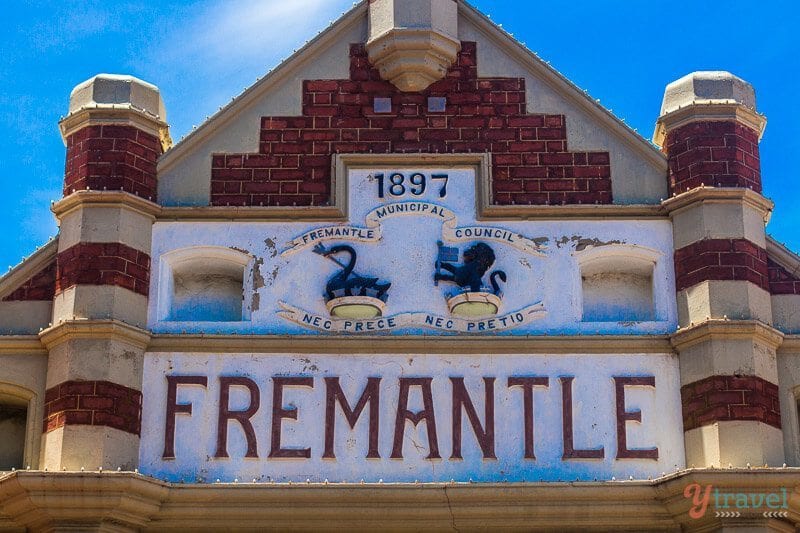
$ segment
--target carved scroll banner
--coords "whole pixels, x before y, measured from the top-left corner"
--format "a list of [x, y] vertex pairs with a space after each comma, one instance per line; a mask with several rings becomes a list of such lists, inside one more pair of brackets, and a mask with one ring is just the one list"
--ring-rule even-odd
[[527, 254], [543, 257], [543, 245], [518, 233], [501, 228], [486, 226], [477, 226], [457, 227], [457, 215], [447, 208], [436, 204], [425, 202], [398, 202], [384, 205], [374, 209], [367, 214], [364, 227], [350, 226], [330, 226], [309, 231], [289, 242], [288, 247], [280, 254], [285, 257], [325, 241], [340, 240], [355, 242], [376, 242], [382, 239], [381, 221], [401, 216], [421, 216], [440, 219], [443, 224], [443, 241], [452, 243], [479, 240], [493, 241], [510, 246]]
[[466, 319], [454, 317], [445, 317], [423, 312], [397, 314], [392, 316], [369, 319], [336, 319], [307, 312], [283, 302], [279, 302], [281, 310], [278, 315], [285, 319], [305, 327], [325, 332], [353, 334], [381, 332], [404, 328], [422, 327], [457, 333], [477, 333], [498, 332], [518, 327], [545, 317], [546, 312], [541, 302], [504, 315], [480, 319]]

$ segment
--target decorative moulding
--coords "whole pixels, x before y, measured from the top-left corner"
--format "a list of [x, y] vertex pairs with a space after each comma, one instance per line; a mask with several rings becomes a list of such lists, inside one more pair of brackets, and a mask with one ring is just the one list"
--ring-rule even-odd
[[109, 338], [130, 344], [141, 349], [146, 349], [150, 341], [151, 336], [150, 332], [114, 319], [105, 319], [101, 320], [77, 320], [62, 322], [42, 331], [39, 335], [39, 339], [48, 351], [67, 341], [77, 339], [105, 339]]
[[702, 323], [678, 331], [671, 336], [671, 341], [675, 350], [680, 351], [700, 343], [715, 339], [734, 339], [757, 340], [774, 349], [780, 347], [784, 340], [784, 334], [770, 326], [757, 320], [742, 320], [710, 319]]
[[501, 298], [497, 295], [485, 292], [465, 292], [450, 298], [447, 302], [451, 314], [458, 316], [469, 317], [484, 317], [496, 315], [501, 305]]
[[127, 125], [135, 127], [159, 138], [164, 151], [168, 150], [172, 145], [167, 122], [165, 107], [158, 87], [132, 76], [108, 74], [99, 74], [75, 87], [70, 96], [69, 114], [61, 120], [60, 127], [64, 141], [77, 130], [90, 125]]
[[148, 349], [153, 352], [231, 353], [296, 354], [344, 354], [370, 357], [376, 353], [389, 354], [451, 354], [507, 356], [517, 354], [575, 354], [652, 354], [658, 356], [673, 352], [668, 335], [611, 335], [533, 336], [518, 337], [510, 336], [462, 337], [446, 336], [408, 336], [326, 335], [323, 343], [318, 336], [296, 335], [277, 336], [269, 335], [155, 334]]
[[370, 63], [377, 68], [382, 78], [390, 82], [403, 92], [417, 92], [422, 91], [432, 84], [444, 78], [448, 70], [455, 61], [461, 47], [460, 42], [431, 29], [393, 29], [367, 42], [366, 46]]
[[333, 299], [327, 302], [326, 306], [330, 314], [335, 318], [358, 319], [369, 319], [379, 317], [384, 315], [386, 308], [386, 304], [381, 300], [377, 298], [366, 296], [347, 296]]
[[382, 78], [392, 83], [400, 90], [406, 92], [419, 92], [445, 77], [449, 69], [456, 60], [461, 47], [458, 37], [458, 3], [452, 0], [370, 0], [369, 5], [369, 35], [366, 46], [370, 63], [378, 69]]
[[703, 186], [677, 195], [662, 202], [663, 207], [672, 218], [677, 214], [700, 203], [724, 203], [743, 204], [761, 213], [765, 223], [769, 222], [774, 206], [773, 202], [760, 194], [748, 189], [733, 187], [713, 187]]
[[657, 121], [656, 127], [652, 141], [658, 146], [663, 146], [666, 138], [667, 132], [690, 123], [701, 121], [733, 121], [741, 123], [758, 133], [760, 141], [766, 127], [766, 119], [763, 115], [736, 102], [718, 102], [706, 100], [698, 101], [662, 115]]

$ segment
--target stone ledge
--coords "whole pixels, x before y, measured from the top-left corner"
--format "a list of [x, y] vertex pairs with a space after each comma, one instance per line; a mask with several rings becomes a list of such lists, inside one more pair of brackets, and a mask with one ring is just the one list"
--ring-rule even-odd
[[708, 187], [704, 186], [678, 194], [662, 202], [663, 207], [671, 217], [699, 203], [741, 203], [761, 213], [767, 224], [774, 208], [774, 203], [760, 194], [749, 189], [725, 187]]
[[87, 528], [112, 523], [120, 530], [215, 529], [263, 529], [265, 524], [277, 530], [337, 530], [351, 529], [432, 530], [471, 529], [492, 527], [543, 531], [568, 528], [586, 531], [709, 531], [728, 522], [715, 516], [713, 509], [697, 520], [689, 517], [692, 500], [683, 496], [685, 487], [696, 484], [702, 487], [710, 485], [724, 493], [789, 491], [787, 518], [773, 521], [758, 513], [741, 517], [737, 522], [789, 532], [800, 522], [800, 468], [760, 469], [690, 469], [654, 480], [630, 481], [532, 483], [363, 484], [347, 483], [271, 484], [231, 483], [174, 485], [129, 472], [18, 472], [0, 476], [0, 517], [20, 528], [43, 529], [69, 524]]
[[47, 329], [39, 334], [39, 338], [47, 350], [52, 350], [55, 346], [73, 339], [94, 339], [111, 338], [134, 345], [144, 350], [149, 344], [151, 336], [150, 332], [127, 324], [117, 320], [76, 320], [62, 322]]
[[784, 339], [784, 334], [768, 325], [756, 320], [737, 320], [711, 319], [701, 323], [679, 330], [670, 337], [672, 346], [679, 351], [709, 340], [722, 339], [755, 339], [767, 345], [776, 350], [782, 343]]
[[321, 336], [221, 335], [186, 335], [154, 334], [148, 348], [148, 352], [229, 353], [262, 353], [266, 354], [303, 353], [370, 355], [377, 353], [463, 354], [467, 355], [502, 354], [668, 354], [673, 352], [667, 335], [627, 335], [492, 337], [469, 337], [431, 336], [409, 337]]

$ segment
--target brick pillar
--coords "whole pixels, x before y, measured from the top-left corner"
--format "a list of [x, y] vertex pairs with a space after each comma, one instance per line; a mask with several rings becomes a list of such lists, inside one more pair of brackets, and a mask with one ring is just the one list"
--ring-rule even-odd
[[60, 224], [52, 327], [40, 334], [49, 351], [43, 434], [43, 466], [52, 469], [132, 468], [137, 467], [141, 412], [142, 359], [150, 337], [145, 330], [147, 316], [152, 224], [158, 209], [155, 203], [157, 190], [156, 161], [170, 141], [163, 106], [157, 87], [128, 76], [99, 75], [76, 87], [71, 95], [69, 114], [60, 124], [67, 151], [63, 199], [52, 208]]
[[672, 338], [680, 359], [687, 465], [708, 466], [781, 465], [784, 459], [778, 390], [776, 350], [782, 341], [782, 334], [771, 327], [772, 317], [766, 249], [765, 225], [773, 205], [762, 196], [758, 144], [767, 120], [756, 112], [754, 91], [749, 84], [727, 72], [695, 72], [668, 85], [654, 139], [668, 156], [670, 188], [674, 196], [664, 203], [673, 222], [676, 284], [680, 329]]

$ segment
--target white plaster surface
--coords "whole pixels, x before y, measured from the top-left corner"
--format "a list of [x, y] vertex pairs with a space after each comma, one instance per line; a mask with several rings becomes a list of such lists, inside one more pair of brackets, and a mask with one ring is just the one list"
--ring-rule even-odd
[[781, 430], [760, 422], [746, 421], [723, 421], [687, 431], [685, 435], [686, 457], [686, 466], [701, 468], [711, 467], [724, 468], [730, 465], [741, 468], [749, 464], [753, 466], [781, 466], [784, 462], [783, 435]]
[[679, 322], [682, 328], [694, 323], [699, 323], [709, 318], [752, 319], [759, 320], [767, 324], [773, 324], [773, 317], [770, 294], [754, 284], [742, 281], [731, 280], [714, 280], [701, 282], [677, 293], [677, 302]]
[[[413, 200], [447, 208], [457, 216], [457, 227], [474, 226], [498, 228], [546, 243], [542, 257], [502, 243], [477, 239], [445, 244], [463, 249], [480, 240], [489, 243], [497, 257], [489, 272], [502, 269], [509, 279], [502, 287], [504, 295], [500, 314], [515, 312], [542, 301], [547, 314], [504, 334], [659, 334], [674, 331], [677, 323], [672, 258], [672, 228], [668, 220], [577, 220], [532, 222], [476, 221], [475, 170], [468, 168], [376, 168], [351, 170], [348, 223], [266, 222], [159, 222], [154, 225], [152, 273], [162, 272], [162, 255], [177, 250], [206, 246], [231, 247], [255, 257], [255, 267], [245, 276], [252, 276], [253, 291], [246, 292], [245, 301], [253, 304], [250, 322], [172, 322], [159, 320], [159, 285], [165, 282], [164, 276], [154, 276], [151, 281], [149, 325], [156, 332], [295, 334], [318, 334], [316, 330], [289, 322], [279, 316], [280, 301], [318, 316], [328, 316], [323, 295], [327, 281], [342, 269], [332, 261], [312, 251], [313, 245], [287, 256], [288, 243], [311, 230], [333, 226], [365, 228], [366, 214], [382, 205]], [[382, 219], [380, 242], [356, 242], [345, 239], [324, 241], [323, 245], [350, 244], [359, 253], [355, 272], [391, 283], [386, 315], [423, 312], [448, 317], [446, 298], [456, 292], [454, 284], [433, 285], [438, 241], [443, 239], [443, 219], [433, 216], [408, 215]], [[653, 273], [655, 321], [582, 322], [581, 277], [574, 251], [621, 244], [650, 249], [656, 258]], [[388, 192], [388, 175], [399, 170], [408, 178], [417, 169], [428, 177], [425, 193], [392, 198]], [[441, 334], [437, 329], [411, 327], [394, 330], [391, 334]], [[378, 198], [378, 182], [370, 177], [382, 171], [386, 175], [385, 199]], [[446, 197], [439, 197], [442, 181], [431, 180], [431, 174], [449, 174]]]
[[0, 303], [0, 333], [16, 335], [25, 334], [37, 334], [42, 328], [46, 328], [52, 319], [52, 311], [53, 305], [52, 301], [5, 301]]
[[786, 295], [771, 295], [771, 302], [775, 327], [785, 333], [794, 334], [800, 333], [800, 295], [788, 294]]
[[56, 471], [64, 469], [69, 470], [97, 470], [101, 468], [108, 470], [120, 468], [129, 471], [137, 467], [137, 452], [140, 442], [139, 437], [117, 429], [101, 426], [70, 425], [61, 427], [43, 434], [42, 438], [44, 451], [43, 464], [44, 469]]
[[[171, 481], [287, 481], [376, 481], [394, 482], [433, 481], [490, 481], [583, 480], [654, 476], [685, 466], [677, 361], [674, 355], [564, 355], [554, 356], [498, 355], [373, 355], [365, 356], [331, 355], [149, 353], [146, 357], [140, 467], [142, 473]], [[379, 459], [367, 459], [369, 406], [365, 409], [352, 431], [337, 405], [335, 429], [335, 459], [324, 459], [325, 387], [324, 377], [337, 376], [348, 401], [353, 408], [370, 377], [380, 377]], [[260, 407], [251, 420], [257, 440], [258, 458], [244, 458], [247, 443], [239, 422], [228, 423], [228, 458], [215, 458], [221, 376], [240, 376], [252, 379], [260, 390]], [[432, 392], [440, 459], [428, 460], [428, 439], [424, 421], [415, 429], [406, 421], [402, 459], [391, 459], [400, 377], [432, 376]], [[484, 459], [467, 416], [462, 414], [462, 460], [452, 459], [452, 386], [449, 377], [462, 377], [480, 420], [485, 426], [483, 377], [494, 377], [496, 459]], [[315, 387], [284, 387], [282, 408], [297, 408], [297, 419], [282, 421], [281, 445], [285, 448], [311, 448], [310, 459], [268, 459], [271, 444], [273, 376], [311, 376]], [[658, 448], [659, 459], [617, 459], [617, 435], [614, 376], [655, 376], [655, 387], [625, 387], [626, 411], [641, 410], [642, 422], [627, 422], [628, 449]], [[208, 386], [178, 386], [177, 403], [192, 403], [192, 414], [175, 417], [175, 460], [162, 460], [166, 419], [167, 375], [200, 375], [208, 378]], [[561, 376], [572, 376], [574, 443], [575, 449], [605, 448], [605, 459], [563, 460]], [[523, 390], [506, 386], [508, 376], [547, 376], [549, 387], [533, 389], [535, 460], [524, 459]], [[245, 387], [232, 387], [228, 408], [244, 410], [251, 400]], [[412, 386], [407, 409], [416, 413], [423, 408], [420, 388]]]
[[677, 213], [673, 217], [675, 248], [679, 249], [704, 239], [746, 239], [762, 248], [766, 248], [765, 222], [762, 214], [754, 208], [746, 204], [738, 203], [709, 203], [705, 202], [696, 204]]

